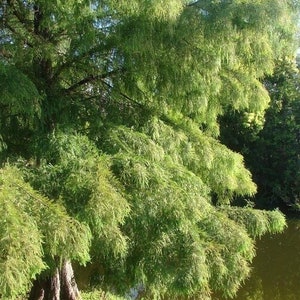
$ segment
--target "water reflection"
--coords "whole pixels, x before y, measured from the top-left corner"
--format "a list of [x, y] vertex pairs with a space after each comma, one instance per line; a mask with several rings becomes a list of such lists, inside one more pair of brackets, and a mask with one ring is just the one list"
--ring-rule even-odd
[[300, 220], [290, 220], [288, 223], [288, 228], [281, 234], [270, 236], [266, 236], [257, 242], [257, 255], [253, 263], [253, 270], [252, 275], [246, 282], [239, 292], [235, 300], [300, 300]]

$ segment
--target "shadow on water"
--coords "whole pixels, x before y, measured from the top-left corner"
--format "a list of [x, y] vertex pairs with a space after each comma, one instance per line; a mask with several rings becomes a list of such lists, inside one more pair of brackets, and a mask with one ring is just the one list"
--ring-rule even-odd
[[253, 262], [253, 270], [251, 276], [245, 283], [234, 300], [300, 300], [300, 219], [297, 220], [293, 219], [288, 221], [288, 228], [281, 234], [265, 236], [260, 240], [257, 241], [257, 255]]

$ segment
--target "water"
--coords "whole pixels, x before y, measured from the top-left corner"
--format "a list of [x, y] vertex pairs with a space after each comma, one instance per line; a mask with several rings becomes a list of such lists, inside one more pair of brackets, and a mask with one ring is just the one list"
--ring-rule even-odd
[[235, 300], [300, 300], [300, 220], [288, 220], [288, 228], [281, 234], [264, 236], [262, 239], [257, 242], [257, 255], [253, 262], [253, 269], [251, 277], [246, 281], [244, 285], [240, 290]]
[[[247, 280], [239, 291], [237, 295], [233, 300], [300, 300], [300, 219], [296, 220], [294, 219], [288, 221], [288, 227], [282, 234], [270, 235], [266, 235], [256, 242], [257, 254], [252, 265], [253, 268], [251, 277]], [[83, 283], [89, 276], [83, 272], [81, 277], [85, 280], [79, 280], [79, 284], [81, 281], [81, 287], [85, 287]]]

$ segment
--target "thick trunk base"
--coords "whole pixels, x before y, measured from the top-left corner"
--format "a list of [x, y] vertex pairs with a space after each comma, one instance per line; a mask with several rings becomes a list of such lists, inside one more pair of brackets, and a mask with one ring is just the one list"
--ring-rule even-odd
[[65, 261], [62, 266], [60, 270], [57, 267], [55, 274], [50, 278], [46, 278], [41, 280], [39, 279], [35, 281], [29, 296], [29, 300], [81, 300], [80, 294], [75, 280], [74, 275], [73, 269], [71, 264], [69, 261]]

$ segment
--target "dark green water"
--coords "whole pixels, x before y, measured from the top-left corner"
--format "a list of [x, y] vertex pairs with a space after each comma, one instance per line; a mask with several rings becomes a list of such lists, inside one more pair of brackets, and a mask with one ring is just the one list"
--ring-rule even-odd
[[235, 300], [300, 300], [300, 220], [288, 220], [288, 227], [282, 234], [265, 236], [257, 242], [257, 255], [253, 262], [253, 269], [251, 277], [246, 281], [244, 285], [240, 290]]

